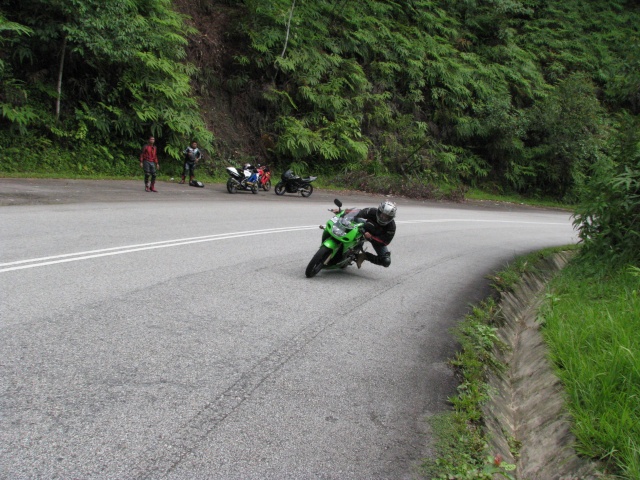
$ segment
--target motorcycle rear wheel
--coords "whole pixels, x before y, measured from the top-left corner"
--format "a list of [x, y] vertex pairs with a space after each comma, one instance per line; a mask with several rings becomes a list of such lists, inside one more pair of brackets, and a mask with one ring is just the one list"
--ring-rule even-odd
[[268, 191], [270, 190], [272, 185], [270, 180], [267, 180], [262, 186], [262, 187], [264, 191]]
[[227, 189], [230, 194], [236, 193], [237, 191], [237, 189], [236, 184], [234, 180], [230, 178], [227, 182]]
[[308, 265], [305, 271], [306, 278], [311, 278], [321, 271], [324, 266], [325, 261], [327, 260], [330, 255], [332, 251], [327, 246], [322, 245], [311, 260]]
[[303, 197], [309, 197], [313, 192], [313, 186], [310, 184], [304, 184], [300, 189], [300, 193], [302, 196]]
[[285, 186], [283, 182], [279, 182], [275, 187], [275, 191], [276, 195], [282, 196], [285, 192]]
[[255, 184], [251, 186], [251, 191], [253, 194], [257, 194], [258, 192], [258, 186]]

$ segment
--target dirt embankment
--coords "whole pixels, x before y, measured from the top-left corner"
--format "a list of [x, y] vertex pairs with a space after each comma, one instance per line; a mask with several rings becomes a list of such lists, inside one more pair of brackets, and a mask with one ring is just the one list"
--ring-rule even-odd
[[225, 159], [236, 159], [247, 156], [262, 157], [263, 161], [266, 153], [261, 136], [261, 115], [255, 106], [259, 92], [252, 91], [249, 87], [241, 91], [232, 90], [227, 81], [234, 76], [236, 66], [234, 56], [242, 54], [241, 48], [248, 42], [236, 28], [236, 18], [244, 13], [240, 7], [231, 7], [213, 2], [206, 4], [189, 0], [178, 0], [173, 3], [180, 12], [190, 17], [189, 24], [197, 29], [198, 33], [189, 36], [187, 50], [188, 60], [200, 69], [194, 80], [194, 87], [201, 110], [208, 127], [216, 137], [215, 146], [219, 155]]

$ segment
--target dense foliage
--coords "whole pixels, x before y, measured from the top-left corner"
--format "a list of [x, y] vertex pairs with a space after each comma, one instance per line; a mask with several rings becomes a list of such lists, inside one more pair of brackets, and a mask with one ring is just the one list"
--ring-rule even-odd
[[[108, 146], [108, 150], [139, 149], [142, 141], [150, 134], [156, 135], [162, 148], [174, 157], [194, 137], [206, 145], [213, 137], [206, 129], [191, 91], [190, 78], [196, 67], [185, 62], [186, 29], [183, 16], [175, 12], [169, 0], [115, 0], [107, 2], [95, 0], [0, 0], [0, 39], [3, 49], [0, 59], [0, 125], [15, 136], [27, 134], [50, 139], [52, 148], [60, 147], [70, 149], [89, 144]], [[4, 138], [5, 143], [12, 144], [11, 139]]]
[[638, 79], [636, 58], [640, 13], [635, 2], [511, 0], [471, 1], [464, 2], [415, 0], [397, 3], [386, 0], [296, 2], [292, 0], [246, 0], [236, 3], [247, 11], [240, 23], [250, 41], [250, 48], [236, 59], [235, 84], [258, 82], [265, 88], [273, 153], [282, 158], [302, 159], [310, 165], [378, 173], [388, 172], [442, 182], [492, 185], [500, 189], [574, 200], [607, 141], [608, 114], [627, 108], [638, 114]]

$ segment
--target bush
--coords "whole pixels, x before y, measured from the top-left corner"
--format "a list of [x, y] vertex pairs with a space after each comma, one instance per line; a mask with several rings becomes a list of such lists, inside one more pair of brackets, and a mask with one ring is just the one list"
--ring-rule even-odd
[[583, 255], [592, 259], [616, 264], [637, 263], [640, 259], [640, 119], [629, 115], [623, 115], [620, 120], [620, 129], [611, 146], [612, 159], [603, 159], [598, 163], [586, 188], [580, 206], [576, 209], [574, 224], [579, 230], [579, 237], [584, 244]]

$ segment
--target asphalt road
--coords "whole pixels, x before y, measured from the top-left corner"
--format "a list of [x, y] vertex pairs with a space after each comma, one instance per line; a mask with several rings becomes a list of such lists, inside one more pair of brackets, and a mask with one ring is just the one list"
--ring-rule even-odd
[[202, 189], [160, 182], [157, 194], [144, 192], [140, 182], [0, 179], [0, 478], [343, 479], [412, 479], [421, 459], [430, 454], [431, 433], [425, 418], [448, 408], [447, 397], [455, 393], [455, 378], [446, 363], [457, 348], [449, 330], [467, 311], [469, 304], [487, 296], [488, 274], [525, 252], [576, 241], [567, 212], [490, 204], [460, 205], [398, 199], [398, 233], [391, 247], [393, 264], [387, 269], [367, 264], [305, 278], [304, 269], [320, 244], [318, 224], [326, 222], [336, 194], [346, 206], [375, 206], [381, 197], [320, 191], [306, 199], [296, 196], [277, 197], [273, 192], [227, 194], [223, 185], [210, 185]]

